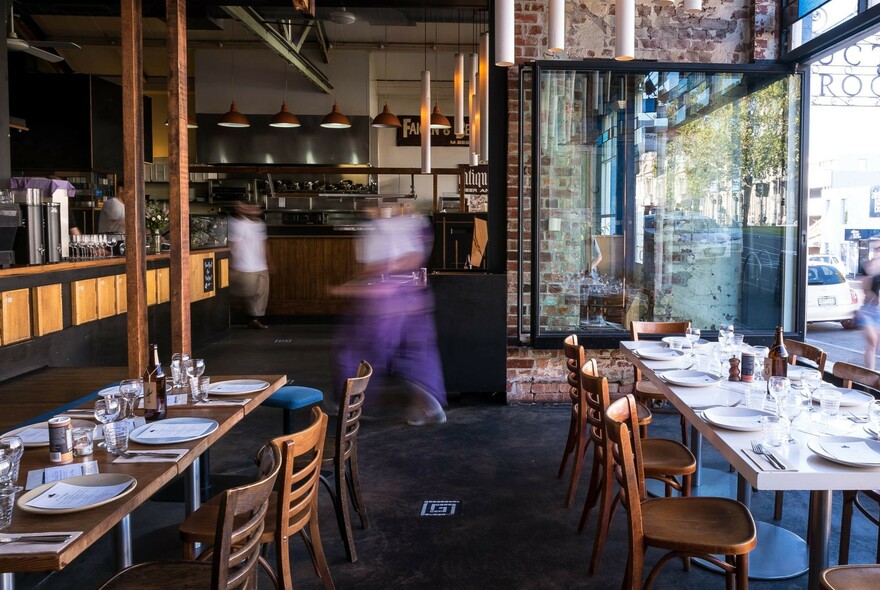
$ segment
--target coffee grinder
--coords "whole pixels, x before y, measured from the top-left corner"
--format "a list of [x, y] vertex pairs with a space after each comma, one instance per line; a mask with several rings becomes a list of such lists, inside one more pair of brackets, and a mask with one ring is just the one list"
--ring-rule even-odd
[[21, 224], [21, 214], [20, 207], [12, 201], [8, 191], [4, 190], [0, 190], [0, 268], [8, 268], [15, 264], [14, 242], [16, 233]]

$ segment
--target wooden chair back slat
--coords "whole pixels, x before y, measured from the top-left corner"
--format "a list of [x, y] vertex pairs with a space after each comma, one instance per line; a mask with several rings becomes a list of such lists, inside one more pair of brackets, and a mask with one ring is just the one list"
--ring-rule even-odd
[[[639, 341], [641, 335], [684, 335], [686, 331], [690, 326], [690, 321], [684, 321], [662, 322], [640, 321], [632, 321], [630, 327], [630, 335], [632, 341]], [[634, 366], [634, 379], [637, 384], [641, 379], [641, 374], [639, 369]]]
[[339, 408], [337, 423], [336, 441], [337, 449], [336, 456], [339, 461], [347, 460], [355, 450], [357, 438], [360, 426], [360, 418], [365, 397], [365, 392], [372, 374], [372, 368], [367, 361], [361, 361], [356, 377], [347, 379]]
[[844, 387], [851, 388], [855, 385], [870, 389], [875, 391], [880, 390], [880, 372], [862, 366], [841, 362], [835, 362], [833, 366], [832, 372], [834, 376], [842, 380]]
[[827, 357], [827, 353], [819, 347], [800, 341], [785, 339], [784, 344], [789, 355], [789, 363], [794, 366], [799, 358], [804, 358], [815, 364], [817, 369], [824, 374]]

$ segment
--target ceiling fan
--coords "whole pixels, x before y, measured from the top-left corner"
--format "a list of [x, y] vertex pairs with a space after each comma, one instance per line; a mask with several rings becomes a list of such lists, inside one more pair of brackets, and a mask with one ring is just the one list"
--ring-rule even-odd
[[42, 49], [43, 48], [60, 48], [81, 49], [81, 46], [73, 42], [33, 41], [27, 40], [19, 37], [15, 31], [14, 24], [14, 16], [12, 4], [10, 2], [9, 27], [9, 35], [6, 41], [8, 51], [17, 52], [23, 52], [52, 63], [57, 63], [65, 60], [61, 56]]

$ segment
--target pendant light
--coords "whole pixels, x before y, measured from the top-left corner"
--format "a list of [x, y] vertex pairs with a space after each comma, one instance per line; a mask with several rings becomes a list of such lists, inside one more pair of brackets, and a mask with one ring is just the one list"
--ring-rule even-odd
[[702, 0], [684, 0], [684, 11], [689, 14], [696, 14], [702, 11]]
[[515, 59], [514, 52], [514, 0], [495, 0], [495, 48], [496, 66], [507, 67], [514, 65]]
[[480, 148], [479, 152], [481, 161], [487, 161], [489, 149], [489, 82], [489, 50], [490, 36], [488, 30], [482, 34], [480, 41], [480, 68], [479, 72], [480, 80], [480, 96], [479, 94], [480, 105], [479, 118], [480, 128], [479, 132], [480, 138]]
[[421, 173], [426, 174], [431, 173], [431, 155], [430, 150], [431, 146], [430, 113], [431, 96], [430, 87], [431, 76], [427, 68], [427, 8], [425, 8], [424, 31], [424, 69], [421, 74], [421, 102], [420, 119]]
[[[430, 129], [451, 129], [451, 124], [447, 117], [444, 116], [440, 110], [437, 102], [435, 102], [433, 110], [430, 117]], [[435, 44], [434, 48], [435, 66], [435, 71], [439, 71], [436, 43], [438, 37], [437, 28], [438, 25], [435, 22]]]
[[475, 167], [479, 163], [477, 154], [478, 150], [478, 118], [477, 114], [479, 102], [476, 96], [478, 85], [478, 55], [475, 53], [470, 53], [470, 70], [468, 92], [470, 130], [469, 147], [470, 165]]
[[[398, 117], [391, 112], [386, 98], [384, 105], [383, 111], [374, 118], [371, 124], [372, 127], [381, 128], [401, 128], [402, 125]], [[387, 53], [388, 49], [387, 44], [387, 25], [385, 28], [385, 44], [383, 45], [384, 59], [384, 75], [386, 79], [388, 78], [387, 71]]]
[[280, 111], [275, 115], [269, 125], [272, 127], [281, 128], [296, 128], [301, 126], [299, 119], [293, 114], [289, 112], [286, 101], [287, 87], [287, 63], [284, 61], [284, 83], [285, 81], [283, 100]]
[[564, 51], [565, 47], [565, 0], [550, 0], [549, 5], [549, 22], [548, 51], [552, 53], [556, 53]]
[[634, 59], [635, 16], [635, 0], [616, 0], [616, 16], [615, 59], [619, 61], [630, 61]]
[[[218, 126], [233, 128], [246, 128], [251, 126], [246, 116], [238, 111], [235, 99], [235, 51], [233, 47], [231, 55], [232, 101], [229, 111], [223, 115], [218, 123]], [[233, 19], [233, 39], [235, 36], [235, 22]]]
[[465, 100], [464, 79], [464, 56], [461, 50], [461, 23], [459, 17], [458, 30], [458, 50], [454, 57], [454, 73], [453, 77], [454, 103], [454, 135], [458, 138], [463, 137], [465, 133], [464, 118]]
[[337, 102], [334, 100], [333, 106], [331, 112], [326, 115], [322, 120], [320, 126], [324, 128], [335, 129], [351, 128], [351, 122], [347, 116], [340, 112]]

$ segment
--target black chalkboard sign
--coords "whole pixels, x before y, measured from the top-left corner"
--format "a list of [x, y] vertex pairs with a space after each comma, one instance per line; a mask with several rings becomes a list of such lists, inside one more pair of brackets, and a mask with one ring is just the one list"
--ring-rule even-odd
[[214, 258], [207, 258], [203, 260], [203, 284], [204, 292], [210, 292], [214, 290]]

